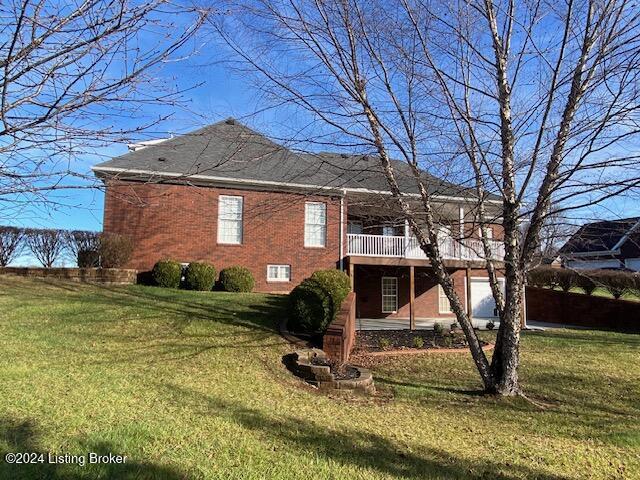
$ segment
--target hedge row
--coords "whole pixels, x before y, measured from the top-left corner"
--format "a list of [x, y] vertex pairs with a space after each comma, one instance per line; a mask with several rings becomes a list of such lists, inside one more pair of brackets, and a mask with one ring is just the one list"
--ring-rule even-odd
[[315, 272], [308, 278], [302, 281], [289, 295], [289, 328], [297, 332], [312, 333], [322, 333], [335, 318], [342, 303], [350, 291], [350, 279], [345, 273], [337, 270], [320, 270]]
[[30, 253], [44, 268], [51, 268], [63, 258], [72, 258], [80, 268], [93, 267], [116, 268], [123, 267], [129, 260], [132, 254], [134, 245], [129, 237], [113, 234], [105, 234], [94, 231], [22, 228], [10, 226], [0, 226], [0, 266], [7, 266], [25, 251]]
[[640, 295], [640, 274], [613, 270], [574, 270], [562, 268], [540, 267], [528, 272], [528, 282], [531, 286], [551, 288], [559, 288], [567, 292], [575, 288], [581, 288], [585, 293], [590, 295], [598, 288], [604, 289], [617, 299], [626, 294], [633, 294]]
[[[184, 270], [182, 264], [176, 261], [167, 259], [159, 261], [154, 265], [151, 275], [156, 285], [167, 288], [178, 288], [182, 286], [186, 289], [204, 291], [209, 291], [214, 288], [217, 270], [212, 265], [202, 262], [190, 262]], [[230, 292], [251, 292], [256, 284], [252, 274], [246, 267], [234, 266], [223, 269], [220, 273], [219, 283], [222, 290]]]

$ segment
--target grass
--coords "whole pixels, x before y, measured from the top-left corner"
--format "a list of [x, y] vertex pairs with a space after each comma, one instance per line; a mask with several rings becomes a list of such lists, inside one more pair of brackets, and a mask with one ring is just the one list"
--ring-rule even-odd
[[376, 398], [333, 398], [317, 393], [286, 372], [280, 358], [291, 349], [274, 330], [283, 313], [285, 297], [272, 295], [187, 292], [139, 286], [103, 287], [5, 277], [0, 278], [0, 452], [48, 452], [79, 455], [94, 452], [128, 455], [125, 465], [8, 465], [0, 459], [0, 478], [156, 478], [160, 479], [369, 478], [515, 479], [640, 478], [640, 336], [607, 332], [562, 330], [523, 334], [521, 377], [528, 395], [548, 406], [544, 410], [523, 399], [502, 399], [478, 395], [479, 381], [468, 353], [379, 360], [372, 366], [380, 395]]

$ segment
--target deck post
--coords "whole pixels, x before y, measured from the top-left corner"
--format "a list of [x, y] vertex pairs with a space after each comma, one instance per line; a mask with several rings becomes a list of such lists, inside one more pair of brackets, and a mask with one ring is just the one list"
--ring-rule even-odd
[[409, 297], [410, 301], [410, 330], [416, 330], [415, 313], [415, 277], [414, 266], [410, 266], [409, 269], [409, 283], [410, 293]]
[[354, 264], [351, 262], [350, 261], [348, 265], [350, 282], [351, 291], [354, 291]]
[[471, 287], [471, 270], [468, 265], [466, 268], [466, 306], [468, 317], [470, 322], [473, 323], [472, 318], [472, 310]]

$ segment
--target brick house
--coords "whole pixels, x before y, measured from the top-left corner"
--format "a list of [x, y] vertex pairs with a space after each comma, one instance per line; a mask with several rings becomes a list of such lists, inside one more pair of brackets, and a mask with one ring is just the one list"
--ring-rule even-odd
[[[158, 259], [169, 258], [182, 262], [207, 261], [218, 269], [237, 264], [250, 268], [256, 280], [257, 292], [288, 292], [316, 269], [343, 268], [351, 277], [357, 300], [356, 314], [359, 318], [382, 319], [403, 325], [412, 320], [454, 321], [446, 297], [430, 274], [430, 263], [393, 207], [379, 160], [365, 156], [323, 153], [310, 155], [295, 153], [230, 118], [188, 134], [165, 140], [136, 145], [126, 154], [93, 167], [95, 174], [105, 183], [104, 232], [128, 235], [134, 240], [135, 251], [128, 267], [148, 272]], [[495, 318], [496, 313], [482, 258], [479, 231], [475, 224], [473, 194], [468, 189], [430, 177], [431, 194], [438, 199], [441, 247], [459, 293], [477, 321]], [[400, 188], [411, 198], [419, 199], [417, 188], [405, 163], [395, 162]], [[491, 240], [496, 260], [502, 259], [502, 228], [497, 221], [484, 231]], [[497, 198], [489, 198], [487, 205], [498, 219], [501, 206]]]

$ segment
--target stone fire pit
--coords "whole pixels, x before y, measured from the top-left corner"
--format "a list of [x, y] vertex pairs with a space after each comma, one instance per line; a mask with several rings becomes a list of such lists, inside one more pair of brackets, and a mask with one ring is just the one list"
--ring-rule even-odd
[[322, 390], [356, 391], [369, 394], [375, 393], [375, 388], [371, 372], [367, 369], [350, 365], [346, 365], [341, 368], [336, 368], [336, 366], [331, 364], [324, 351], [317, 349], [302, 349], [291, 354], [290, 369], [298, 376]]

